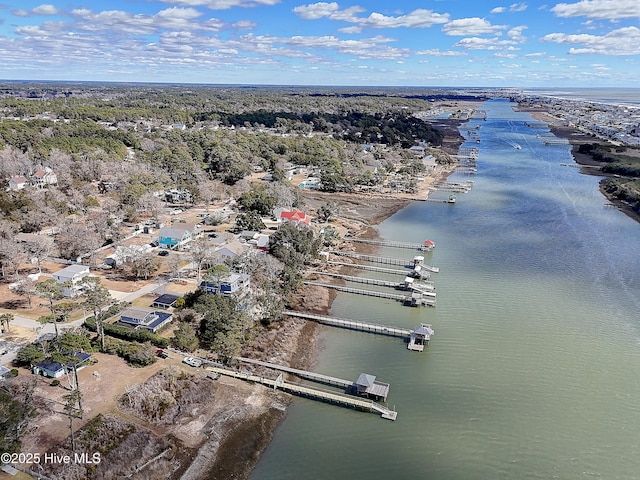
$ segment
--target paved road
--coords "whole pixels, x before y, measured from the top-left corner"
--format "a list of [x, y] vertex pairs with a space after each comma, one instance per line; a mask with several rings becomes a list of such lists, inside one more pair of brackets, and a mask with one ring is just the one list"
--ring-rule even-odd
[[[22, 316], [14, 314], [14, 319], [11, 325], [22, 327], [36, 332], [38, 338], [48, 334], [55, 334], [55, 327], [52, 323], [42, 324], [35, 320]], [[15, 359], [17, 352], [22, 345], [12, 342], [5, 341], [0, 335], [0, 365], [10, 366], [9, 364]], [[131, 302], [136, 299], [154, 291], [163, 292], [166, 282], [160, 283], [151, 283], [125, 296], [121, 301]], [[82, 325], [86, 317], [92, 314], [88, 314], [77, 320], [58, 325], [59, 332], [77, 327]]]

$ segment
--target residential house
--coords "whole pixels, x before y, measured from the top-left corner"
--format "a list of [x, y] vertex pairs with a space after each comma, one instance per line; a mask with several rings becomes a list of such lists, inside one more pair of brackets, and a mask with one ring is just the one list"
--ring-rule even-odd
[[12, 177], [9, 181], [9, 189], [13, 191], [21, 190], [25, 188], [28, 184], [28, 180], [23, 176], [14, 176], [16, 177]]
[[159, 230], [158, 235], [158, 244], [160, 248], [178, 250], [185, 249], [186, 245], [193, 239], [195, 238], [195, 225], [186, 223], [177, 223], [170, 227], [164, 227]]
[[283, 223], [288, 222], [292, 222], [298, 225], [310, 225], [311, 219], [305, 212], [298, 210], [291, 211], [284, 211], [280, 213], [279, 220]]
[[227, 296], [243, 294], [249, 291], [250, 285], [250, 277], [245, 274], [232, 273], [224, 278], [217, 280], [216, 279], [208, 278], [200, 282], [199, 287], [207, 293], [224, 295]]
[[174, 307], [177, 301], [181, 298], [179, 295], [169, 294], [166, 293], [159, 296], [152, 302], [151, 307], [156, 308], [168, 309]]
[[68, 286], [63, 287], [62, 292], [67, 297], [76, 297], [80, 292], [78, 284], [84, 277], [90, 275], [89, 266], [78, 264], [73, 264], [53, 274], [52, 277], [59, 283], [69, 282]]
[[116, 325], [137, 329], [145, 329], [153, 333], [155, 333], [164, 326], [168, 324], [172, 319], [172, 313], [162, 312], [140, 307], [131, 307], [124, 310], [120, 313], [120, 318]]
[[165, 201], [169, 203], [175, 204], [179, 204], [190, 203], [192, 200], [192, 196], [190, 191], [185, 189], [172, 189], [165, 192]]
[[39, 170], [34, 173], [31, 178], [31, 182], [34, 187], [43, 188], [48, 186], [57, 184], [57, 176], [50, 167], [46, 167], [42, 170]]
[[[58, 378], [66, 374], [73, 369], [73, 365], [70, 363], [63, 364], [52, 360], [53, 359], [46, 359], [34, 365], [33, 369], [33, 373], [52, 378]], [[77, 359], [76, 366], [76, 370], [79, 370], [87, 365], [91, 355], [84, 352], [77, 352], [72, 355]]]
[[248, 245], [239, 241], [233, 241], [214, 251], [213, 257], [217, 262], [222, 263], [227, 263], [234, 260], [235, 258], [244, 253], [249, 249]]

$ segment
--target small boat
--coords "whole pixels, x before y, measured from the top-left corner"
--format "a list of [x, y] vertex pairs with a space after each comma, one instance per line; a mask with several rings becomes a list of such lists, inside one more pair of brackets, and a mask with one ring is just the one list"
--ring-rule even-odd
[[456, 196], [452, 194], [453, 195], [450, 195], [446, 203], [453, 204], [456, 202]]

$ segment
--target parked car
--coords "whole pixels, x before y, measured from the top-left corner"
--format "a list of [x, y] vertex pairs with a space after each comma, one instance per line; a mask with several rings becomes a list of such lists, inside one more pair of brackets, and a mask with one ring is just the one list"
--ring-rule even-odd
[[159, 357], [164, 359], [169, 358], [169, 354], [163, 350], [162, 349], [158, 349], [156, 352], [156, 355]]
[[195, 367], [199, 367], [202, 365], [202, 361], [199, 359], [192, 357], [186, 357], [183, 359], [183, 363]]
[[167, 256], [169, 255], [169, 251], [167, 250], [162, 250], [157, 254], [160, 256]]

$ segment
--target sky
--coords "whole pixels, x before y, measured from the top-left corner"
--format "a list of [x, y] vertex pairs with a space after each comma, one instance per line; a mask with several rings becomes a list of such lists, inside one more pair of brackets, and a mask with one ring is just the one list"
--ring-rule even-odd
[[307, 3], [303, 0], [57, 0], [46, 3], [29, 0], [0, 0], [0, 79], [221, 84], [480, 87], [640, 87], [640, 0], [575, 0], [564, 3], [536, 1], [511, 3], [500, 0], [345, 0]]

